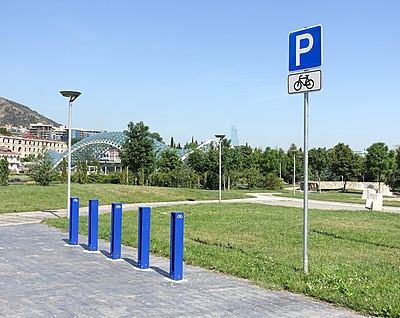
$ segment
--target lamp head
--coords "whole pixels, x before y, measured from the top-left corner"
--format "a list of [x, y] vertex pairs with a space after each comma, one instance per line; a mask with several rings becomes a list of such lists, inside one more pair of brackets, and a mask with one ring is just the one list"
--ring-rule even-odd
[[77, 91], [61, 91], [59, 92], [63, 95], [62, 96], [70, 98], [70, 102], [73, 102], [80, 94], [81, 96], [81, 93]]
[[227, 135], [224, 134], [216, 134], [215, 137], [221, 140]]

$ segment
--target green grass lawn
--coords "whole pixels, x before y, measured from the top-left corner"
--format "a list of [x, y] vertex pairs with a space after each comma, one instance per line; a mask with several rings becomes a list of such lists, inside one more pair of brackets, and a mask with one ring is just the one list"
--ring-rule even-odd
[[[309, 199], [312, 200], [326, 201], [335, 202], [350, 203], [361, 204], [365, 204], [365, 200], [361, 199], [362, 195], [362, 191], [350, 190], [347, 192], [337, 191], [331, 190], [333, 191], [322, 191], [321, 193], [313, 192], [309, 192]], [[400, 207], [400, 201], [390, 201], [389, 198], [385, 200], [384, 196], [384, 206], [396, 206]], [[280, 194], [276, 194], [276, 196], [289, 197], [293, 197], [293, 190], [282, 190]], [[303, 192], [296, 191], [295, 196], [297, 198], [303, 198]]]
[[[185, 262], [247, 279], [265, 288], [282, 289], [303, 294], [350, 308], [366, 314], [400, 318], [400, 215], [367, 211], [333, 211], [309, 210], [309, 274], [303, 274], [302, 245], [302, 209], [250, 204], [238, 204], [225, 203], [190, 206], [178, 206], [152, 209], [151, 224], [151, 252], [157, 255], [169, 257], [169, 211], [185, 211]], [[123, 213], [123, 244], [137, 247], [137, 210]], [[99, 217], [99, 236], [108, 241], [110, 229], [110, 214]], [[46, 223], [68, 230], [67, 219], [48, 219]], [[80, 233], [87, 235], [87, 218], [80, 217]]]
[[[214, 190], [208, 190], [177, 188], [155, 187], [133, 186], [110, 184], [77, 184], [73, 183], [71, 186], [71, 197], [80, 197], [80, 206], [88, 206], [88, 199], [98, 199], [100, 205], [107, 205], [113, 202], [130, 203], [153, 202], [171, 201], [206, 200], [218, 200], [218, 191]], [[0, 213], [34, 211], [66, 208], [67, 184], [51, 184], [50, 186], [28, 185], [13, 185], [1, 187], [0, 192]], [[245, 198], [248, 191], [236, 190], [222, 191], [222, 199], [226, 199]]]

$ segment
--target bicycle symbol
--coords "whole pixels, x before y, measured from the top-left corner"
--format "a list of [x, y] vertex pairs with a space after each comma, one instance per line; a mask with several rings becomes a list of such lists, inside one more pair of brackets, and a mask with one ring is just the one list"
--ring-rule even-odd
[[314, 81], [308, 77], [310, 76], [308, 75], [300, 75], [298, 80], [294, 83], [294, 87], [295, 91], [299, 91], [304, 85], [307, 89], [312, 89], [314, 86]]

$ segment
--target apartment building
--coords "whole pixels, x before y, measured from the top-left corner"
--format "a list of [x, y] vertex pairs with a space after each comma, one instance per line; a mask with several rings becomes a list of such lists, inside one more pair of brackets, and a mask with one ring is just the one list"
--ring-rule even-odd
[[35, 138], [26, 136], [22, 136], [6, 135], [0, 134], [0, 147], [6, 148], [12, 152], [16, 153], [21, 157], [19, 158], [24, 158], [30, 155], [37, 156], [42, 153], [48, 148], [52, 148], [58, 152], [64, 152], [67, 148], [67, 144], [63, 141], [55, 140], [51, 139]]

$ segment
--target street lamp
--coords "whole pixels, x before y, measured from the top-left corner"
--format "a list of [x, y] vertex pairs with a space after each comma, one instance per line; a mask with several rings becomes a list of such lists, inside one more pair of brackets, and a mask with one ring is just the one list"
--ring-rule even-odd
[[222, 163], [221, 147], [222, 149], [221, 145], [222, 139], [226, 136], [223, 134], [216, 134], [215, 137], [219, 139], [218, 143], [219, 147], [219, 203], [221, 203], [221, 188], [222, 170]]
[[82, 93], [75, 91], [60, 91], [61, 95], [65, 97], [69, 98], [69, 102], [68, 123], [68, 175], [67, 196], [67, 217], [70, 218], [70, 209], [71, 187], [71, 143], [72, 137], [71, 137], [72, 115], [72, 102]]
[[280, 159], [279, 164], [279, 177], [281, 180], [282, 176], [282, 159]]
[[295, 155], [299, 151], [294, 149], [292, 150], [291, 151], [293, 155], [293, 194], [295, 197], [295, 185], [296, 169]]

